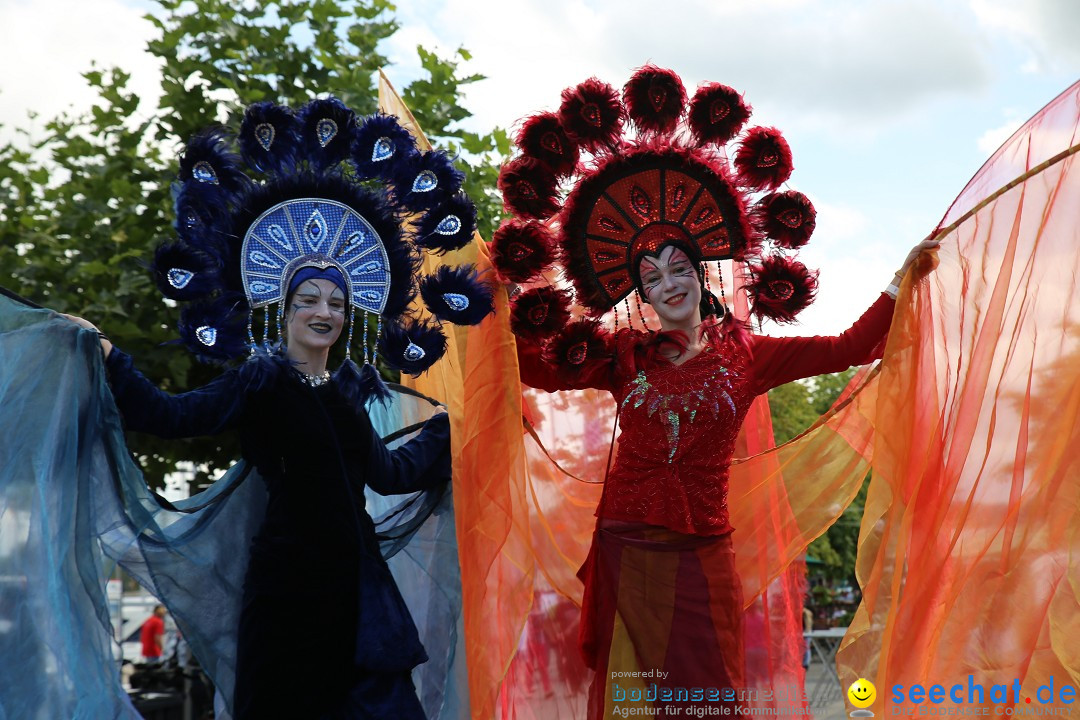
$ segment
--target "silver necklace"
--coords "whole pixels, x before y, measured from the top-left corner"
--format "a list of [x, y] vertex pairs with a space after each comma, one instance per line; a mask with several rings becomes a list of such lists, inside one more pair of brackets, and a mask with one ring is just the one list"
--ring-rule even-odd
[[293, 370], [300, 381], [312, 387], [318, 387], [323, 385], [330, 381], [331, 376], [329, 371], [325, 371], [321, 374], [313, 375], [305, 373], [293, 367]]

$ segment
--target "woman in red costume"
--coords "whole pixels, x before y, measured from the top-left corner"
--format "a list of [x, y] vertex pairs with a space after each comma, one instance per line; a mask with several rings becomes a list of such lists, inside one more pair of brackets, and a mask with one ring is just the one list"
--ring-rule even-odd
[[[813, 299], [816, 277], [784, 253], [805, 244], [814, 226], [813, 206], [795, 191], [775, 192], [791, 172], [790, 150], [777, 130], [753, 127], [743, 135], [730, 165], [722, 147], [739, 132], [751, 110], [733, 90], [714, 83], [702, 86], [689, 104], [678, 76], [648, 65], [630, 78], [621, 100], [612, 88], [594, 79], [564, 93], [561, 111], [530, 117], [517, 139], [524, 153], [506, 166], [499, 181], [508, 206], [518, 217], [503, 224], [493, 240], [493, 260], [504, 281], [529, 283], [559, 260], [589, 318], [570, 321], [570, 291], [541, 285], [515, 296], [512, 314], [523, 383], [549, 391], [594, 388], [610, 391], [618, 405], [618, 449], [605, 481], [591, 552], [580, 574], [585, 586], [580, 638], [586, 663], [596, 671], [589, 698], [589, 718], [621, 716], [619, 711], [642, 706], [676, 708], [734, 706], [745, 703], [743, 596], [735, 565], [727, 507], [728, 473], [738, 432], [754, 397], [784, 383], [869, 362], [879, 354], [891, 320], [897, 285], [919, 253], [938, 244], [928, 239], [912, 249], [890, 286], [850, 329], [837, 337], [775, 338], [750, 334], [707, 288], [707, 261], [730, 259], [746, 264], [752, 281], [747, 287], [756, 317], [788, 322]], [[634, 293], [656, 313], [661, 329], [635, 328], [627, 297]], [[554, 190], [560, 177], [574, 184], [561, 208]], [[615, 307], [615, 333], [594, 318]], [[627, 116], [638, 133], [632, 140], [621, 135]], [[618, 303], [626, 299], [626, 326], [619, 330]], [[776, 248], [766, 256], [761, 249], [766, 237]], [[750, 207], [751, 192], [768, 192]], [[581, 163], [582, 151], [592, 153], [591, 162]]]

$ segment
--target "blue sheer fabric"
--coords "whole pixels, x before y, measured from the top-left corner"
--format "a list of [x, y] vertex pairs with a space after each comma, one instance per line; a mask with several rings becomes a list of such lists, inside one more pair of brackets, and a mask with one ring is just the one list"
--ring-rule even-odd
[[[233, 697], [237, 629], [248, 545], [264, 512], [267, 491], [254, 469], [240, 461], [209, 489], [171, 507], [152, 494], [126, 449], [120, 418], [107, 383], [97, 337], [50, 312], [30, 309], [0, 296], [0, 696], [0, 718], [138, 718], [119, 682], [119, 663], [106, 605], [105, 585], [117, 561], [166, 604], [222, 699]], [[429, 719], [467, 716], [459, 570], [450, 492], [383, 497], [368, 491], [367, 505], [379, 533], [381, 549], [416, 624], [430, 659], [412, 672], [421, 701]], [[399, 390], [390, 406], [372, 413], [372, 422], [391, 447], [406, 441], [433, 409], [429, 400]], [[227, 707], [219, 701], [219, 717], [228, 717]]]

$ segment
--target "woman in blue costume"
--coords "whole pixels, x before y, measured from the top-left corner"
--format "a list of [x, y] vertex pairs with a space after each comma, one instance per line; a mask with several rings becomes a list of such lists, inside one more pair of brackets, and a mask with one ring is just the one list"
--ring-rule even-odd
[[[133, 367], [131, 358], [102, 338], [110, 384], [128, 430], [175, 438], [237, 430], [245, 459], [258, 470], [268, 489], [267, 511], [251, 546], [240, 620], [234, 718], [297, 717], [424, 717], [411, 682], [410, 670], [427, 659], [412, 621], [379, 550], [373, 521], [363, 506], [365, 485], [382, 494], [410, 493], [443, 485], [450, 478], [449, 425], [444, 412], [427, 421], [419, 435], [395, 451], [388, 451], [364, 411], [349, 405], [325, 372], [328, 351], [343, 329], [346, 287], [337, 269], [302, 268], [290, 283], [284, 355], [261, 371], [256, 386], [243, 370], [228, 372], [204, 388], [172, 397], [160, 391]], [[362, 577], [364, 604], [359, 603]]]
[[[134, 368], [132, 359], [99, 333], [112, 393], [127, 429], [173, 438], [238, 431], [245, 463], [266, 485], [266, 506], [247, 551], [235, 654], [235, 688], [230, 709], [234, 718], [426, 718], [410, 672], [428, 659], [410, 614], [384, 559], [376, 526], [365, 503], [365, 487], [384, 495], [426, 492], [412, 504], [433, 510], [450, 477], [449, 422], [445, 412], [429, 418], [410, 441], [390, 451], [368, 417], [370, 404], [390, 397], [368, 357], [368, 317], [375, 314], [377, 352], [403, 372], [421, 373], [446, 349], [439, 322], [476, 323], [492, 310], [490, 290], [476, 280], [472, 268], [442, 268], [431, 276], [417, 278], [417, 248], [438, 251], [460, 248], [472, 235], [476, 211], [458, 188], [462, 177], [442, 154], [417, 152], [409, 135], [388, 115], [360, 121], [336, 100], [319, 100], [296, 112], [266, 103], [248, 108], [238, 142], [251, 174], [245, 173], [221, 130], [193, 138], [182, 160], [177, 202], [179, 240], [158, 249], [153, 268], [164, 295], [187, 304], [179, 323], [184, 342], [203, 359], [248, 358], [202, 388], [176, 395], [164, 393]], [[330, 350], [347, 329], [346, 361], [334, 374], [327, 370]], [[363, 368], [348, 359], [355, 324], [364, 333]], [[407, 308], [419, 289], [434, 321], [417, 321]], [[424, 213], [413, 224], [402, 223], [404, 214]], [[179, 610], [178, 624], [200, 614]], [[158, 571], [153, 580], [169, 605]], [[264, 308], [259, 341], [257, 309]], [[97, 331], [86, 319], [69, 319]], [[182, 627], [187, 638], [201, 629]], [[200, 657], [205, 667], [219, 659]]]

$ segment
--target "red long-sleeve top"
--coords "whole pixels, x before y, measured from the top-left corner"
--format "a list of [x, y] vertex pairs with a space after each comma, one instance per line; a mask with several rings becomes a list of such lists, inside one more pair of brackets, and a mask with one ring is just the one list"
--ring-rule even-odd
[[655, 341], [655, 334], [625, 328], [610, 336], [608, 349], [569, 372], [566, 366], [555, 367], [544, 360], [539, 347], [518, 338], [518, 355], [523, 383], [549, 392], [571, 389], [595, 388], [610, 391], [620, 406], [618, 452], [596, 514], [603, 518], [657, 525], [688, 534], [715, 535], [731, 532], [727, 506], [728, 474], [737, 434], [755, 396], [793, 380], [842, 370], [880, 357], [894, 308], [894, 300], [884, 292], [853, 326], [839, 336], [778, 338], [749, 334], [748, 348], [725, 336], [710, 342], [700, 354], [677, 366], [646, 347]]

